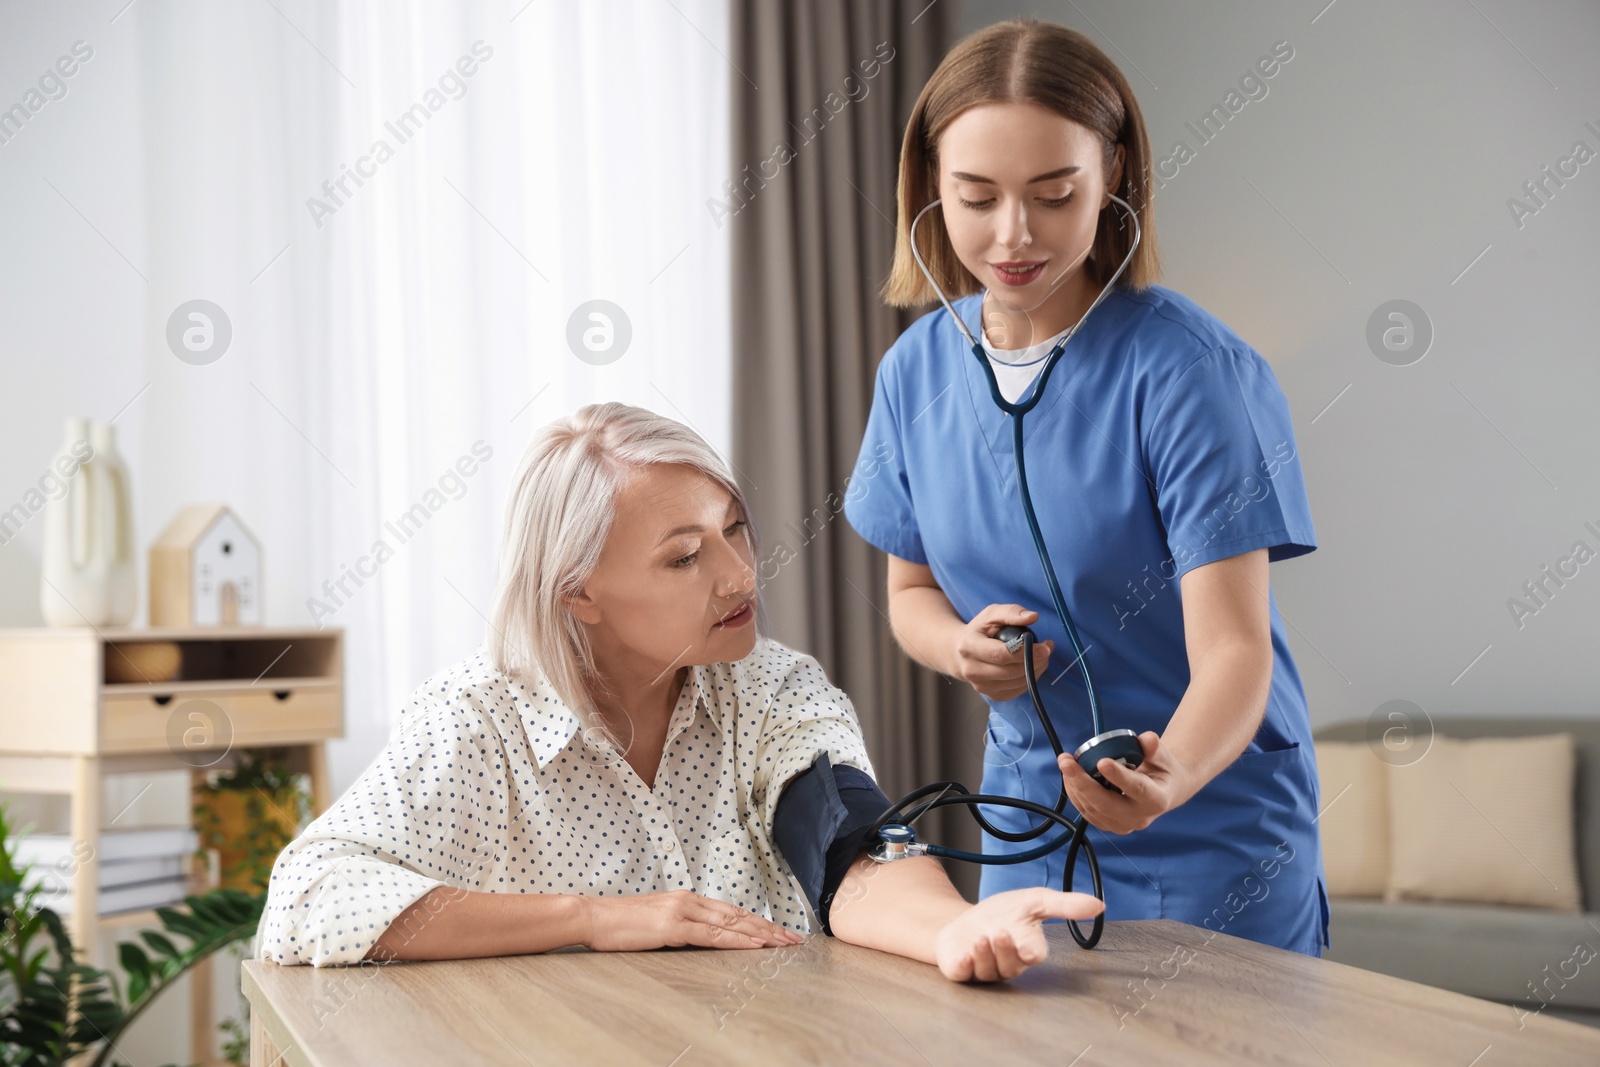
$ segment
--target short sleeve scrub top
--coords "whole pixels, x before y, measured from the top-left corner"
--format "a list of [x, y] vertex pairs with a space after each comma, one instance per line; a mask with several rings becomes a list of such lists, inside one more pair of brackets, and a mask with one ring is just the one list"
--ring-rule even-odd
[[[1112, 289], [1069, 343], [1023, 427], [1028, 481], [1038, 520], [1096, 684], [1105, 729], [1164, 732], [1190, 681], [1179, 580], [1194, 567], [1265, 547], [1273, 561], [1300, 556], [1317, 547], [1287, 402], [1268, 362], [1217, 319], [1178, 292], [1153, 286]], [[928, 566], [960, 617], [970, 619], [991, 603], [1017, 603], [1039, 612], [1034, 633], [1056, 645], [1039, 690], [1067, 751], [1091, 736], [1092, 725], [1082, 671], [1069, 668], [1072, 647], [1053, 605], [1016, 487], [1010, 418], [993, 402], [986, 373], [942, 307], [916, 321], [893, 345], [877, 369], [873, 406], [845, 504], [846, 517], [860, 536], [888, 554]], [[1088, 827], [1102, 869], [1107, 920], [1168, 918], [1315, 956], [1327, 945], [1328, 910], [1317, 824], [1319, 793], [1305, 693], [1275, 601], [1269, 595], [1274, 666], [1265, 717], [1245, 752], [1185, 803], [1138, 832], [1119, 836]], [[1062, 778], [1027, 693], [990, 706], [982, 790], [1054, 806]], [[1066, 848], [1024, 864], [983, 866], [980, 896], [1023, 887], [1061, 888]], [[1010, 832], [1025, 829], [1039, 818], [1020, 809], [984, 807], [988, 821]], [[980, 337], [981, 291], [952, 305], [975, 337]], [[1016, 854], [1039, 844], [1004, 842], [985, 833], [985, 854]], [[1086, 864], [1079, 862], [1073, 890], [1090, 890]]]

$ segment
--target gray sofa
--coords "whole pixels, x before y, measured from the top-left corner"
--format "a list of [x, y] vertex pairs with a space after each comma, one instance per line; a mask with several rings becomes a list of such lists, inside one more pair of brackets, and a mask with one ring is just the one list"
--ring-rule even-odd
[[[1523, 1012], [1536, 1012], [1600, 1026], [1600, 720], [1580, 719], [1434, 719], [1434, 733], [1459, 738], [1572, 733], [1576, 739], [1575, 826], [1578, 867], [1584, 910], [1581, 915], [1507, 906], [1424, 902], [1386, 903], [1372, 899], [1332, 898], [1327, 959], [1515, 1006]], [[1314, 731], [1317, 740], [1360, 741], [1366, 738], [1367, 723], [1353, 721]]]

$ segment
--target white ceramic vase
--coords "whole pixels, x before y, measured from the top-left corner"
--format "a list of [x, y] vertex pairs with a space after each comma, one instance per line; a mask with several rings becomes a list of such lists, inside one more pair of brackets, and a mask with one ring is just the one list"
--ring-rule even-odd
[[76, 464], [84, 451], [81, 442], [87, 439], [92, 453], [66, 481], [66, 492], [46, 504], [42, 557], [41, 606], [45, 621], [50, 626], [119, 626], [131, 622], [136, 608], [137, 592], [133, 550], [134, 535], [127, 468], [114, 445], [114, 428], [108, 423], [92, 423], [82, 418], [66, 419], [66, 439], [56, 458], [67, 457]]

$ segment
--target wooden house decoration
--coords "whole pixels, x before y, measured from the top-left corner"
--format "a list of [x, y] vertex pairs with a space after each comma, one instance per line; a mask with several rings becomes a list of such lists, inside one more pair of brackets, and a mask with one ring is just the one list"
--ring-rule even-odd
[[261, 551], [256, 539], [225, 504], [192, 505], [180, 511], [151, 546], [149, 558], [150, 593], [149, 620], [151, 627], [261, 625]]

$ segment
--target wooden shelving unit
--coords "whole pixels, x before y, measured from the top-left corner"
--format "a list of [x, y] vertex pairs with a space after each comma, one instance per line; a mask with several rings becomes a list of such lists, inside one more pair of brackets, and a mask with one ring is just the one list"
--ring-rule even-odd
[[[88, 856], [73, 872], [73, 910], [66, 920], [84, 961], [102, 967], [99, 931], [113, 927], [159, 927], [154, 909], [99, 916], [99, 844], [104, 775], [188, 770], [193, 785], [212, 771], [232, 768], [242, 750], [271, 747], [289, 750], [291, 770], [310, 776], [313, 817], [331, 804], [325, 742], [343, 736], [343, 630], [234, 627], [132, 629], [86, 628], [0, 629], [0, 792], [70, 796], [70, 837], [88, 845]], [[182, 650], [180, 675], [166, 681], [106, 682], [108, 660], [132, 663], [123, 648], [145, 642], [175, 642]], [[193, 972], [193, 1060], [207, 1064], [213, 1039], [209, 966], [202, 965]], [[191, 891], [201, 891], [215, 882], [211, 874], [197, 870], [191, 876]]]

